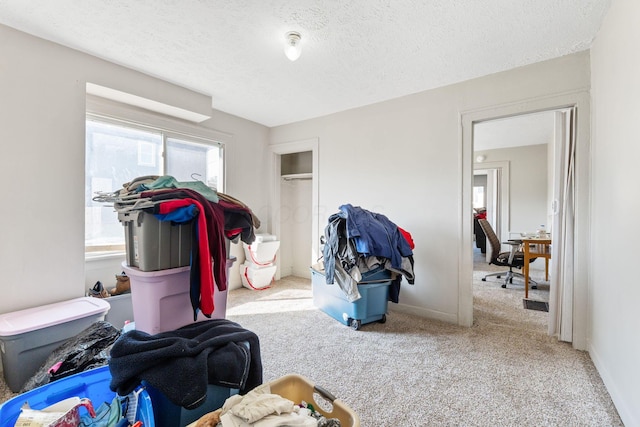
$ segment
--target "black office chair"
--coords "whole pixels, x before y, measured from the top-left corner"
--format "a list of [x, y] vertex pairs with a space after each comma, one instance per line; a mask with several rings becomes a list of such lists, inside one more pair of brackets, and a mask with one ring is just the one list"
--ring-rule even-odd
[[[499, 279], [503, 276], [506, 276], [501, 288], [506, 288], [508, 283], [513, 283], [513, 278], [516, 277], [524, 281], [525, 278], [523, 274], [513, 271], [513, 268], [521, 269], [524, 265], [524, 254], [521, 249], [522, 244], [522, 240], [510, 240], [504, 243], [511, 246], [511, 250], [507, 252], [501, 252], [502, 247], [501, 243], [490, 224], [486, 219], [479, 219], [478, 221], [490, 243], [491, 249], [491, 259], [489, 263], [495, 265], [509, 267], [509, 271], [493, 273], [487, 275], [481, 280], [485, 282], [488, 277], [495, 277]], [[537, 289], [537, 283], [529, 278], [532, 289]], [[531, 263], [537, 258], [530, 258]]]

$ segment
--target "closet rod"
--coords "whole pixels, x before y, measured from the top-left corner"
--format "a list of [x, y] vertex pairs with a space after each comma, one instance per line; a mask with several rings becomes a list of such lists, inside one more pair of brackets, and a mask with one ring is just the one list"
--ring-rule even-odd
[[313, 178], [311, 177], [299, 177], [283, 176], [282, 179], [286, 181], [301, 180], [310, 180]]

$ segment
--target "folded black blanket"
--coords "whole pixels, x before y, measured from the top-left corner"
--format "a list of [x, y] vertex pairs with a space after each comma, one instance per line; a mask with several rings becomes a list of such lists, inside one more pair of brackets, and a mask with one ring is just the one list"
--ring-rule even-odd
[[256, 334], [243, 328], [238, 324], [225, 319], [215, 319], [191, 324], [176, 330], [153, 335], [140, 331], [132, 330], [122, 335], [113, 345], [109, 365], [112, 377], [110, 388], [120, 395], [126, 395], [133, 391], [143, 380], [160, 391], [172, 402], [187, 409], [193, 409], [204, 403], [208, 384], [240, 389], [241, 395], [262, 384], [262, 367], [259, 340]]

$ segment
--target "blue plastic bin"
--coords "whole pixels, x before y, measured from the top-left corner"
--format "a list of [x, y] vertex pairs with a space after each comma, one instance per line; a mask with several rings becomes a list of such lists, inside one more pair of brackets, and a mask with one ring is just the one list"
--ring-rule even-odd
[[[111, 376], [108, 365], [66, 377], [19, 395], [9, 400], [0, 406], [0, 427], [13, 427], [19, 416], [21, 408], [26, 401], [32, 409], [41, 409], [68, 398], [74, 397], [89, 398], [96, 410], [104, 402], [112, 402], [116, 394], [109, 387]], [[143, 422], [144, 427], [155, 427], [154, 415], [150, 397], [144, 389], [139, 395], [137, 414], [137, 419]]]
[[162, 392], [147, 384], [146, 388], [152, 401], [154, 413], [154, 418], [157, 420], [156, 427], [184, 427], [196, 421], [207, 413], [214, 411], [222, 407], [226, 400], [233, 395], [238, 394], [239, 390], [215, 385], [208, 385], [207, 390], [207, 396], [205, 402], [195, 409], [188, 410], [171, 402]]
[[319, 271], [312, 268], [312, 293], [314, 305], [324, 312], [338, 321], [356, 330], [360, 329], [361, 325], [374, 322], [385, 323], [388, 304], [389, 288], [391, 282], [390, 273], [386, 270], [378, 270], [363, 274], [363, 281], [359, 282], [358, 287], [361, 298], [350, 303], [340, 287], [336, 284], [326, 284], [324, 271]]

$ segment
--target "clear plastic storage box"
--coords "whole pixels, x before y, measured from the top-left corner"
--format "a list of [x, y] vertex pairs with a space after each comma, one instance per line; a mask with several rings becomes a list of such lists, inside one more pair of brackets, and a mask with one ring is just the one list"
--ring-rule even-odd
[[40, 367], [54, 350], [66, 341], [86, 329], [95, 321], [103, 320], [110, 307], [109, 303], [102, 299], [90, 297], [82, 297], [75, 299], [17, 311], [0, 315], [0, 346], [4, 377], [9, 388], [14, 392], [19, 392], [24, 384]]

